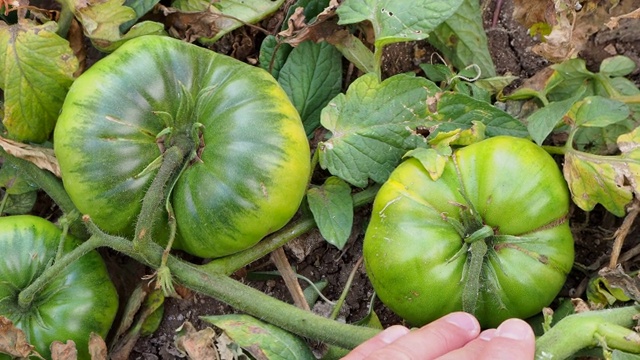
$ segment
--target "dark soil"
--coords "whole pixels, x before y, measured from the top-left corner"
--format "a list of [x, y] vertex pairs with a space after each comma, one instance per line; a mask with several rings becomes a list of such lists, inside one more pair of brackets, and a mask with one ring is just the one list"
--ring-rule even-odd
[[[362, 241], [368, 207], [360, 210], [352, 237], [342, 252], [323, 241], [318, 232], [313, 231], [297, 240], [295, 245], [287, 248], [290, 261], [299, 273], [314, 281], [326, 279], [329, 285], [323, 292], [328, 299], [336, 300], [343, 290], [349, 274], [362, 254]], [[529, 36], [526, 29], [512, 19], [513, 1], [506, 0], [499, 11], [497, 23], [493, 24], [496, 2], [491, 0], [485, 10], [485, 26], [491, 53], [499, 75], [510, 74], [526, 80], [550, 64], [543, 58], [535, 54], [530, 49], [537, 42]], [[185, 321], [190, 321], [198, 330], [210, 326], [198, 318], [203, 315], [233, 313], [234, 309], [213, 299], [192, 293], [188, 299], [166, 299], [164, 320], [153, 335], [139, 339], [130, 356], [131, 359], [171, 359], [183, 356], [176, 350], [174, 342], [176, 331]], [[576, 208], [571, 219], [576, 241], [577, 263], [590, 267], [592, 273], [607, 263], [612, 242], [612, 235], [621, 223], [621, 219], [615, 218], [605, 211], [598, 208], [588, 215]], [[605, 58], [612, 55], [603, 49], [611, 44], [618, 53], [626, 55], [640, 63], [640, 42], [638, 37], [629, 36], [624, 38], [614, 36], [607, 29], [603, 29], [599, 36], [594, 36], [588, 47], [579, 55], [586, 59], [590, 68], [597, 71], [597, 66]], [[384, 75], [410, 71], [418, 71], [418, 64], [428, 61], [434, 51], [425, 41], [390, 45], [385, 54]], [[340, 316], [344, 321], [354, 322], [366, 315], [369, 301], [373, 293], [363, 267], [359, 267]], [[260, 36], [250, 30], [242, 29], [224, 38], [217, 46], [215, 50], [230, 53], [244, 60], [257, 58]], [[583, 296], [589, 272], [573, 270], [560, 296], [565, 297], [576, 297]], [[262, 282], [248, 282], [253, 286], [276, 298], [291, 302], [291, 296], [281, 279]], [[377, 301], [375, 310], [384, 326], [403, 322]], [[275, 270], [268, 257], [249, 266], [247, 270]], [[640, 234], [637, 229], [627, 237], [625, 249], [633, 248], [639, 242]], [[331, 309], [326, 303], [320, 301], [313, 310], [326, 316]], [[633, 258], [622, 264], [629, 269], [638, 268], [638, 260]], [[640, 78], [636, 72], [635, 76], [636, 84]], [[262, 25], [275, 23], [266, 21]]]

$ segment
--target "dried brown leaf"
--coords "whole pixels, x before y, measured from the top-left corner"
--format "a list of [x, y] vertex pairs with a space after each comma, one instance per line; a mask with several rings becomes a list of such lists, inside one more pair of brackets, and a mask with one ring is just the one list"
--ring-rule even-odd
[[86, 49], [84, 45], [84, 35], [82, 27], [78, 21], [74, 17], [71, 21], [67, 38], [68, 38], [69, 44], [72, 50], [78, 61], [78, 68], [74, 74], [74, 78], [78, 76], [85, 70], [86, 66]]
[[638, 8], [631, 12], [618, 16], [611, 17], [609, 21], [605, 24], [608, 28], [613, 30], [619, 26], [619, 21], [622, 19], [640, 19], [640, 8]]
[[65, 344], [59, 341], [55, 341], [50, 345], [52, 360], [77, 360], [77, 351], [75, 343], [73, 340], [68, 340]]
[[184, 40], [188, 42], [193, 42], [200, 38], [213, 38], [219, 32], [221, 27], [218, 22], [228, 19], [221, 14], [214, 13], [208, 10], [196, 12], [189, 12], [170, 7], [166, 7], [162, 5], [157, 5], [166, 17], [165, 22], [169, 33], [173, 36]]
[[0, 316], [0, 353], [5, 353], [15, 357], [24, 358], [30, 355], [34, 355], [40, 357], [34, 350], [34, 347], [28, 343], [24, 332], [13, 325], [12, 321], [3, 316]]
[[179, 333], [176, 339], [176, 347], [188, 355], [191, 360], [215, 360], [219, 359], [219, 355], [214, 345], [214, 340], [216, 337], [216, 333], [212, 328], [208, 327], [202, 330], [197, 331], [190, 322], [185, 322], [178, 331]]
[[623, 291], [626, 296], [636, 301], [640, 300], [640, 278], [636, 277], [632, 277], [625, 273], [621, 266], [617, 266], [614, 270], [608, 267], [601, 269], [598, 273], [598, 275], [604, 278], [612, 288], [617, 288]]
[[52, 149], [36, 147], [8, 139], [4, 138], [0, 136], [0, 146], [10, 155], [26, 160], [34, 164], [40, 168], [51, 172], [58, 177], [61, 177], [60, 172], [59, 165]]
[[548, 23], [553, 20], [554, 8], [554, 4], [553, 0], [514, 0], [514, 10], [512, 15], [513, 19], [517, 21], [528, 28], [537, 23], [543, 22]]
[[318, 42], [326, 39], [334, 34], [342, 28], [337, 23], [335, 11], [339, 4], [337, 0], [331, 0], [329, 5], [321, 13], [316, 16], [315, 20], [311, 23], [305, 24], [304, 13], [298, 8], [288, 22], [289, 28], [278, 35], [284, 38], [285, 42], [295, 47], [302, 42], [309, 40]]
[[100, 335], [92, 332], [90, 335], [90, 338], [88, 346], [90, 355], [92, 360], [107, 360], [107, 346], [105, 342]]

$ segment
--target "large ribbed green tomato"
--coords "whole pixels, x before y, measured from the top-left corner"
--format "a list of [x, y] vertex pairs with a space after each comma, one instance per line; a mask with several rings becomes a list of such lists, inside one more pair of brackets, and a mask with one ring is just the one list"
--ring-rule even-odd
[[553, 300], [563, 285], [574, 259], [573, 238], [568, 224], [569, 196], [566, 184], [555, 161], [541, 148], [525, 139], [500, 136], [479, 142], [455, 151], [439, 179], [433, 180], [420, 161], [412, 157], [396, 168], [377, 195], [364, 242], [364, 257], [368, 275], [379, 297], [388, 307], [414, 325], [421, 325], [453, 311], [464, 310], [475, 314], [484, 327], [493, 327], [509, 317], [525, 318], [534, 315]]
[[[0, 292], [0, 315], [7, 317], [19, 328], [25, 332], [27, 339], [43, 357], [50, 358], [49, 345], [56, 340], [64, 343], [68, 340], [74, 340], [78, 353], [79, 359], [89, 359], [88, 343], [92, 331], [105, 339], [115, 317], [118, 306], [118, 296], [102, 259], [96, 251], [91, 251], [69, 265], [40, 291], [28, 307], [23, 308], [19, 305], [18, 298], [20, 292], [31, 284], [53, 261], [57, 252], [62, 230], [42, 218], [26, 215], [17, 216], [0, 217]], [[79, 242], [68, 235], [65, 241], [65, 252], [71, 251]]]
[[130, 234], [141, 207], [141, 201], [157, 170], [152, 164], [178, 136], [191, 136], [197, 144], [196, 155], [177, 180], [171, 196], [178, 227], [177, 247], [201, 257], [218, 257], [249, 248], [266, 235], [284, 226], [295, 213], [303, 198], [310, 169], [310, 149], [299, 115], [275, 80], [265, 71], [203, 48], [167, 37], [143, 36], [129, 41], [117, 50], [92, 66], [74, 82], [64, 103], [54, 134], [54, 150], [59, 161], [65, 188], [80, 211], [89, 215], [98, 226], [111, 233]]

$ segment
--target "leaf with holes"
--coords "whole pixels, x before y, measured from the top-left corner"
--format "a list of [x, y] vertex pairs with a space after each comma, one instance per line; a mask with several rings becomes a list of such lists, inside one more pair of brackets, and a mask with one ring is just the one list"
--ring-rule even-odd
[[462, 0], [430, 0], [408, 1], [386, 0], [345, 0], [336, 11], [340, 19], [338, 24], [350, 24], [368, 21], [372, 22], [375, 38], [375, 45], [379, 47], [390, 43], [425, 39], [435, 28], [455, 13], [458, 7], [462, 4]]
[[332, 137], [326, 141], [319, 144], [319, 160], [322, 168], [327, 169], [333, 174], [358, 187], [366, 187], [369, 178], [376, 182], [384, 182], [401, 159], [406, 151], [422, 146], [426, 146], [426, 139], [414, 130], [425, 123], [429, 115], [426, 100], [429, 96], [434, 96], [439, 89], [436, 85], [426, 79], [404, 74], [393, 76], [380, 83], [374, 74], [367, 74], [354, 81], [345, 94], [339, 94], [321, 111], [321, 124], [332, 132]]

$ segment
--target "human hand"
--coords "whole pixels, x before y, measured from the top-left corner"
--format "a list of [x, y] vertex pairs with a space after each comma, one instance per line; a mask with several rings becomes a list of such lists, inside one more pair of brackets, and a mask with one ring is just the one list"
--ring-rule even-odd
[[462, 312], [456, 312], [445, 316], [419, 329], [411, 331], [405, 327], [397, 325], [388, 328], [379, 334], [355, 348], [342, 360], [373, 360], [377, 359], [412, 360], [430, 360], [434, 359], [449, 360], [485, 359], [498, 360], [502, 359], [517, 360], [529, 360], [534, 358], [535, 348], [535, 336], [530, 326], [521, 319], [508, 319], [495, 329], [488, 329], [481, 332], [479, 323], [472, 315]]

